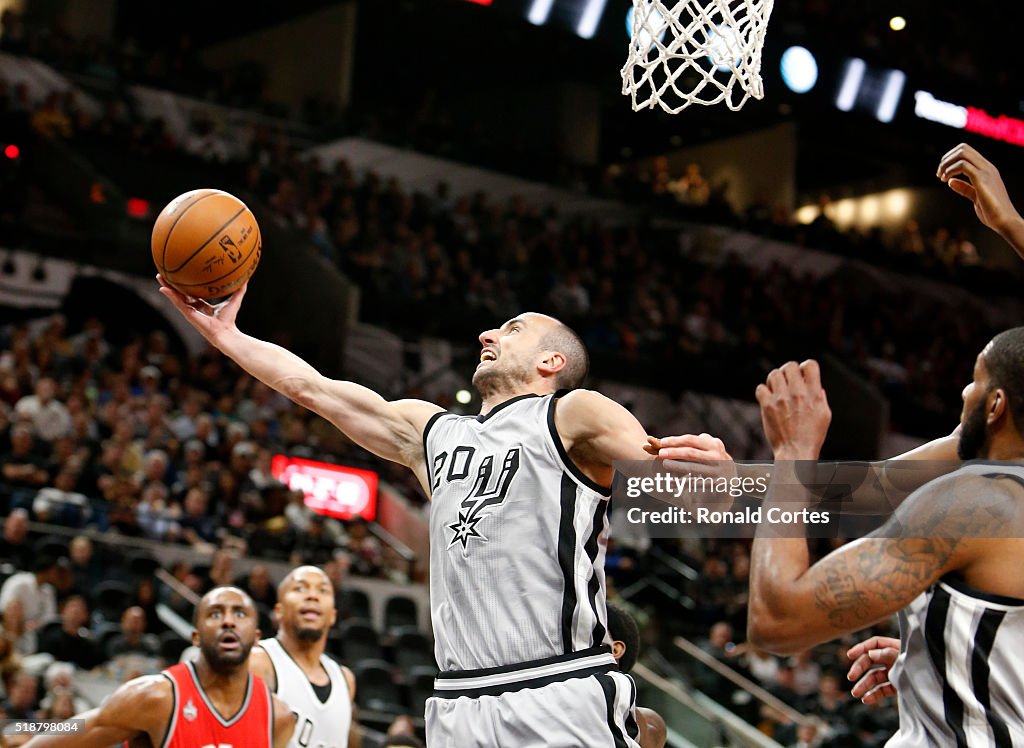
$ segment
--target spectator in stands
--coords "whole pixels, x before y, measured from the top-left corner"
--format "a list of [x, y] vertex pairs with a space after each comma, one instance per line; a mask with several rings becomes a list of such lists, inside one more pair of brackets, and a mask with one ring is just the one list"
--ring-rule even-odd
[[41, 488], [32, 501], [32, 513], [36, 521], [78, 528], [83, 526], [91, 515], [88, 499], [84, 494], [74, 490], [78, 481], [78, 473], [68, 466], [58, 470], [52, 481], [52, 485]]
[[24, 607], [20, 599], [14, 598], [2, 607], [2, 636], [10, 642], [13, 648], [13, 657], [35, 654], [37, 647], [37, 639], [35, 630], [29, 630], [25, 622]]
[[27, 630], [36, 631], [46, 622], [56, 617], [57, 613], [56, 598], [57, 590], [65, 590], [70, 586], [71, 578], [67, 559], [44, 555], [40, 555], [35, 558], [31, 571], [20, 572], [7, 579], [0, 590], [0, 608], [5, 609], [12, 600], [17, 600], [21, 603]]
[[779, 666], [779, 660], [774, 655], [745, 643], [743, 646], [744, 650], [744, 664], [747, 670], [762, 687], [770, 687], [776, 683]]
[[234, 565], [234, 554], [227, 550], [221, 549], [212, 554], [210, 567], [203, 580], [203, 587], [204, 593], [218, 586], [231, 586], [235, 584], [233, 569]]
[[[709, 633], [708, 639], [700, 644], [702, 649], [724, 665], [735, 670], [738, 664], [737, 657], [737, 648], [733, 640], [733, 628], [727, 621], [719, 621], [712, 626]], [[696, 680], [700, 689], [720, 703], [728, 705], [735, 688], [730, 682], [710, 668], [702, 668], [698, 673]]]
[[182, 513], [177, 522], [182, 540], [190, 545], [211, 544], [216, 542], [216, 524], [213, 518], [207, 513], [208, 509], [209, 497], [207, 491], [200, 487], [195, 487], [188, 490], [182, 505]]
[[817, 692], [820, 684], [821, 672], [820, 666], [813, 660], [813, 650], [807, 650], [791, 658], [791, 665], [793, 669], [794, 677], [793, 690], [802, 697], [807, 697]]
[[327, 528], [327, 518], [321, 515], [313, 514], [310, 519], [306, 533], [298, 533], [292, 550], [291, 562], [296, 565], [306, 564], [311, 565], [322, 565], [332, 558], [338, 547], [337, 541], [331, 537]]
[[[49, 475], [45, 468], [47, 460], [36, 450], [31, 428], [24, 424], [14, 424], [10, 430], [10, 446], [6, 454], [0, 454], [0, 464], [2, 464], [2, 478], [16, 489], [23, 489], [20, 493], [16, 490], [13, 500], [17, 501], [20, 495], [22, 501], [28, 501], [35, 494], [35, 490], [45, 485], [49, 480]], [[26, 493], [24, 489], [31, 489], [31, 493]]]
[[29, 525], [29, 515], [27, 510], [23, 508], [14, 508], [4, 520], [2, 535], [0, 539], [0, 560], [11, 563], [15, 568], [21, 570], [30, 568], [34, 553], [32, 546], [28, 539]]
[[835, 728], [845, 729], [845, 718], [849, 701], [847, 692], [841, 688], [839, 677], [835, 673], [825, 672], [820, 676], [817, 696], [808, 702], [807, 708]]
[[[7, 630], [6, 621], [0, 623], [0, 681], [5, 693], [9, 688], [11, 679], [22, 667], [21, 658], [17, 650], [17, 635]], [[7, 608], [16, 609], [20, 604], [15, 601]]]
[[38, 686], [37, 679], [29, 673], [21, 672], [13, 677], [7, 698], [0, 706], [7, 718], [30, 722], [38, 720], [38, 713], [35, 708], [38, 695]]
[[106, 571], [104, 566], [94, 554], [93, 544], [87, 536], [80, 535], [73, 538], [69, 546], [70, 566], [72, 577], [72, 588], [77, 594], [88, 595], [106, 577]]
[[158, 598], [155, 583], [151, 578], [142, 578], [137, 582], [133, 600], [133, 604], [143, 611], [146, 619], [145, 632], [151, 634], [158, 634], [167, 629], [160, 620], [157, 611]]
[[276, 603], [276, 592], [267, 567], [262, 564], [255, 564], [246, 576], [238, 581], [237, 585], [247, 593], [254, 602], [272, 609]]
[[48, 442], [69, 434], [71, 430], [71, 418], [66, 406], [57, 397], [57, 385], [54, 379], [41, 376], [36, 385], [34, 394], [21, 398], [15, 406], [15, 412], [19, 419], [25, 419], [31, 422], [35, 436]]
[[787, 662], [781, 662], [777, 670], [775, 685], [767, 689], [771, 694], [788, 705], [799, 711], [803, 711], [805, 705], [803, 699], [795, 692], [795, 672], [793, 666]]
[[362, 517], [357, 516], [350, 520], [347, 530], [348, 534], [348, 549], [352, 557], [352, 564], [351, 568], [354, 573], [364, 576], [374, 576], [380, 573], [383, 559], [380, 540], [370, 534], [368, 521]]
[[59, 689], [48, 693], [41, 705], [41, 720], [61, 721], [69, 719], [79, 712], [75, 705], [74, 693], [66, 689]]
[[124, 611], [120, 621], [121, 633], [111, 638], [106, 647], [106, 658], [112, 660], [121, 655], [139, 655], [147, 657], [159, 657], [160, 646], [159, 641], [154, 635], [145, 633], [147, 624], [145, 611], [141, 607], [131, 606]]
[[338, 620], [343, 621], [353, 617], [352, 590], [345, 584], [351, 562], [349, 555], [343, 552], [338, 552], [322, 566], [333, 587]]
[[84, 670], [90, 670], [105, 661], [105, 657], [97, 645], [88, 635], [87, 625], [89, 621], [89, 611], [84, 598], [79, 595], [72, 595], [64, 600], [60, 613], [60, 626], [46, 627], [39, 636], [39, 651], [53, 655], [56, 660], [71, 663]]

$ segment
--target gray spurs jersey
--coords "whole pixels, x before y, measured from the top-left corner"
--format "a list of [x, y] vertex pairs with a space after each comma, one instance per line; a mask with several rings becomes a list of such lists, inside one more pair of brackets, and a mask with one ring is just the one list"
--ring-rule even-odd
[[430, 542], [430, 594], [436, 658], [441, 671], [492, 668], [577, 652], [605, 643], [607, 630], [604, 563], [608, 529], [608, 491], [587, 478], [569, 459], [553, 425], [556, 396], [524, 395], [504, 402], [485, 416], [461, 416], [445, 412], [433, 416], [424, 431], [425, 454], [431, 477]]
[[[899, 614], [902, 652], [890, 673], [890, 681], [897, 689], [901, 728], [887, 744], [887, 748], [913, 748], [933, 746], [1024, 748], [1024, 600], [985, 593], [967, 586], [957, 575], [948, 575], [918, 597]], [[1024, 469], [1001, 465], [971, 464], [960, 471], [1024, 483]]]

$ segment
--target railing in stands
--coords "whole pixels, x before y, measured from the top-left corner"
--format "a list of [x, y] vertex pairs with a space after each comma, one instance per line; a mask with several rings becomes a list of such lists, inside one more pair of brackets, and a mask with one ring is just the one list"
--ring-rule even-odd
[[659, 711], [666, 720], [668, 728], [668, 744], [672, 748], [709, 748], [721, 746], [735, 746], [739, 748], [781, 748], [779, 744], [742, 719], [700, 692], [690, 693], [674, 681], [664, 677], [642, 663], [637, 663], [631, 672], [635, 679], [639, 681], [638, 705]]
[[678, 581], [674, 584], [667, 582], [655, 573], [649, 573], [619, 591], [620, 596], [628, 600], [645, 589], [655, 589], [687, 610], [695, 609], [695, 602], [686, 590], [699, 579], [699, 572], [684, 562], [666, 553], [657, 546], [653, 546], [647, 551], [648, 559], [659, 564], [658, 572], [667, 571], [678, 577]]
[[716, 673], [747, 693], [759, 702], [782, 715], [788, 720], [797, 724], [802, 724], [810, 722], [809, 718], [791, 707], [756, 683], [722, 662], [685, 637], [678, 636], [672, 641], [680, 650], [704, 666], [708, 667]]

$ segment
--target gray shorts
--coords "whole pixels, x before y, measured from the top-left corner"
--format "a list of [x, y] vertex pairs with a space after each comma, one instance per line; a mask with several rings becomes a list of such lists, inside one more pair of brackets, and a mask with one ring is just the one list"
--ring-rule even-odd
[[[619, 672], [613, 660], [608, 664], [605, 658], [592, 656], [580, 658], [580, 668], [541, 677], [515, 679], [517, 673], [537, 672], [537, 663], [525, 663], [523, 668], [494, 669], [485, 676], [474, 676], [475, 671], [440, 676], [434, 697], [427, 700], [425, 717], [427, 748], [638, 748], [639, 729], [635, 719], [635, 685], [630, 677]], [[563, 662], [561, 669], [573, 666], [564, 658], [552, 658]], [[459, 688], [451, 688], [452, 676], [457, 679]], [[494, 675], [493, 670], [503, 670], [500, 675]], [[492, 685], [496, 679], [507, 682]], [[473, 681], [490, 684], [476, 686]]]

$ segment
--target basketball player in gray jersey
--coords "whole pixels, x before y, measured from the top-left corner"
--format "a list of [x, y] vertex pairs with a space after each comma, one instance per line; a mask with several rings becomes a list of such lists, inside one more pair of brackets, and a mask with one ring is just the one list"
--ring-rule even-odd
[[[352, 382], [330, 380], [284, 348], [243, 335], [234, 323], [246, 288], [215, 309], [163, 285], [160, 290], [209, 342], [267, 385], [332, 422], [352, 440], [377, 455], [411, 468], [434, 503], [430, 512], [431, 608], [436, 658], [441, 671], [426, 711], [427, 737], [432, 748], [558, 746], [562, 748], [636, 747], [633, 681], [619, 672], [611, 652], [605, 612], [604, 548], [607, 536], [607, 506], [614, 460], [651, 460], [644, 428], [625, 408], [593, 391], [579, 389], [588, 369], [586, 349], [573, 331], [552, 317], [528, 312], [480, 335], [482, 350], [472, 381], [483, 399], [479, 416], [459, 416], [420, 400], [386, 401], [373, 391]], [[702, 434], [692, 442], [707, 460], [730, 459], [719, 440]]]
[[[964, 390], [958, 453], [969, 464], [922, 487], [902, 503], [891, 520], [875, 534], [845, 545], [811, 566], [803, 537], [780, 537], [765, 524], [758, 529], [752, 549], [748, 633], [751, 643], [777, 653], [793, 653], [869, 626], [899, 612], [902, 650], [888, 674], [899, 699], [900, 729], [887, 745], [896, 748], [941, 745], [972, 746], [1024, 746], [1024, 577], [1020, 573], [1024, 557], [1024, 326], [997, 335], [977, 357], [973, 381]], [[827, 431], [830, 413], [815, 361], [775, 369], [757, 391], [765, 432], [777, 460], [774, 476], [788, 486], [786, 496], [771, 491], [769, 501], [790, 512], [800, 508], [793, 486], [798, 484], [795, 461], [816, 460]]]
[[313, 566], [303, 566], [291, 570], [279, 584], [274, 612], [278, 623], [277, 637], [260, 641], [250, 654], [249, 669], [264, 679], [272, 691], [286, 703], [296, 717], [296, 726], [288, 748], [360, 748], [361, 735], [353, 714], [356, 683], [352, 672], [324, 655], [327, 636], [337, 617], [332, 583], [321, 569]]

